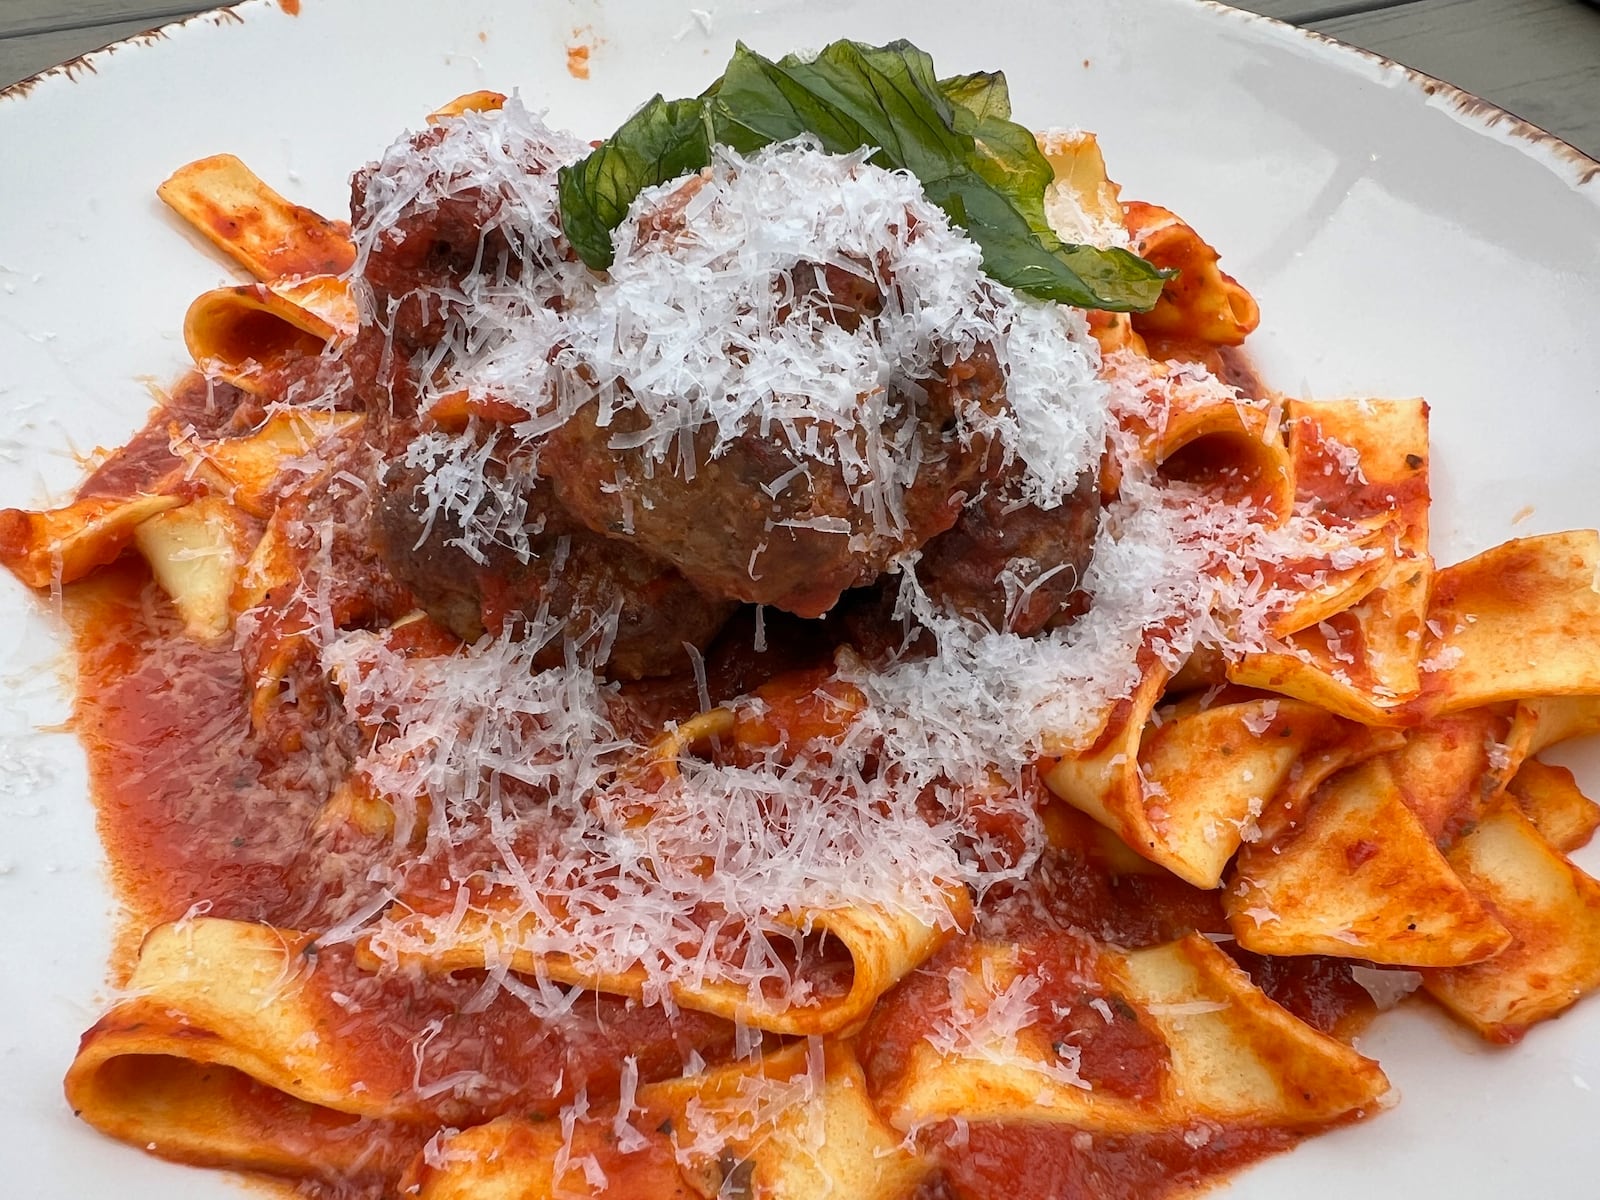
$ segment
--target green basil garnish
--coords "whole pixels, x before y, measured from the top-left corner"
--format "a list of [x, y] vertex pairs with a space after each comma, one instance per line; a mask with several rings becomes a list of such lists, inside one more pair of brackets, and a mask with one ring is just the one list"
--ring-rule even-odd
[[1064, 243], [1050, 230], [1043, 199], [1054, 174], [1028, 129], [1010, 120], [1009, 94], [1003, 73], [979, 73], [937, 80], [929, 55], [902, 40], [879, 47], [838, 40], [807, 61], [792, 55], [774, 62], [740, 44], [722, 77], [698, 98], [671, 101], [655, 96], [590, 156], [560, 171], [559, 194], [565, 234], [586, 264], [604, 270], [615, 257], [611, 235], [640, 191], [707, 166], [714, 144], [745, 153], [808, 133], [830, 153], [849, 153], [863, 146], [875, 147], [874, 164], [915, 174], [929, 198], [978, 243], [989, 276], [1028, 295], [1081, 307], [1140, 312], [1154, 306], [1168, 273], [1127, 251]]

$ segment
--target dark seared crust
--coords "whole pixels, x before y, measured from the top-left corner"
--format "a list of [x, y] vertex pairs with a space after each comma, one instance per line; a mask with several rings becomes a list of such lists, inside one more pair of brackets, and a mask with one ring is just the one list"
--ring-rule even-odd
[[[425, 303], [420, 293], [455, 290], [473, 272], [490, 268], [515, 273], [520, 263], [504, 232], [490, 227], [507, 201], [499, 192], [472, 187], [401, 212], [376, 232], [361, 275], [370, 293], [371, 307], [362, 314], [364, 324], [370, 320], [391, 330], [395, 339], [412, 348], [436, 344], [444, 331], [448, 309], [431, 296]], [[367, 193], [378, 168], [371, 164], [355, 173], [351, 182], [352, 227], [359, 231], [370, 222]], [[425, 162], [431, 150], [445, 139], [447, 130], [437, 126], [411, 136], [411, 148]], [[538, 168], [529, 163], [530, 174]]]
[[[417, 353], [438, 345], [455, 310], [447, 296], [458, 292], [472, 274], [488, 271], [513, 280], [524, 270], [524, 257], [538, 247], [514, 245], [496, 221], [509, 199], [493, 189], [470, 187], [426, 204], [403, 210], [376, 232], [360, 276], [364, 287], [355, 291], [361, 303], [360, 330], [349, 357], [357, 390], [369, 408], [408, 415], [415, 408], [418, 382], [410, 377], [409, 362]], [[369, 223], [368, 192], [377, 167], [369, 165], [352, 176], [352, 226], [359, 231]], [[442, 126], [413, 134], [410, 145], [422, 159], [447, 135]], [[525, 165], [530, 175], [542, 172], [541, 164], [529, 160]]]
[[[566, 518], [558, 506], [548, 503], [548, 489], [537, 485], [528, 490], [531, 556], [526, 563], [502, 544], [485, 547], [486, 563], [480, 565], [450, 540], [460, 533], [450, 521], [438, 519], [426, 535], [413, 497], [421, 472], [394, 475], [378, 507], [375, 528], [380, 549], [394, 575], [406, 583], [429, 615], [468, 642], [544, 611], [565, 623], [569, 634], [581, 637], [617, 605], [617, 631], [605, 669], [613, 678], [638, 679], [683, 672], [687, 664], [686, 642], [701, 650], [708, 646], [735, 606], [731, 602], [708, 599], [668, 565], [649, 558], [632, 547], [597, 536]], [[556, 638], [535, 659], [540, 667], [556, 666], [563, 660], [562, 639]]]
[[[925, 545], [916, 575], [924, 588], [941, 606], [987, 623], [993, 629], [1028, 635], [1065, 624], [1082, 614], [1088, 600], [1080, 588], [1092, 555], [1099, 514], [1096, 472], [1086, 471], [1080, 476], [1075, 491], [1061, 506], [1047, 510], [1020, 502], [1015, 484], [995, 486], [965, 507], [954, 527]], [[1009, 563], [1023, 588], [1044, 576], [1014, 607], [999, 579]]]
[[[1004, 379], [990, 348], [983, 346], [939, 377], [901, 391], [887, 436], [919, 459], [917, 477], [904, 496], [904, 527], [886, 532], [858, 505], [839, 467], [815, 462], [773, 495], [767, 490], [795, 467], [795, 457], [769, 434], [754, 431], [733, 441], [712, 459], [703, 447], [696, 459], [693, 480], [675, 464], [651, 464], [642, 450], [614, 450], [610, 440], [630, 427], [626, 409], [606, 428], [596, 426], [593, 406], [580, 412], [546, 440], [540, 462], [563, 506], [595, 532], [630, 543], [673, 564], [706, 593], [775, 607], [810, 618], [828, 612], [844, 590], [868, 583], [882, 573], [893, 556], [949, 528], [987, 470], [987, 446], [980, 439], [964, 446], [953, 432], [957, 412], [969, 404], [991, 412], [1004, 404]], [[817, 519], [847, 524], [850, 534], [804, 527]], [[832, 442], [834, 430], [819, 430], [821, 444]], [[848, 295], [853, 305], [864, 299], [859, 292]], [[842, 287], [835, 300], [842, 306], [847, 296]]]

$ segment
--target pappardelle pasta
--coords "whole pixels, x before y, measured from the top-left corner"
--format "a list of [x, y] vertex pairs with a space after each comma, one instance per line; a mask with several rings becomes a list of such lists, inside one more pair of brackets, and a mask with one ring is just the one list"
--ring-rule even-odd
[[159, 195], [252, 279], [197, 298], [182, 327], [197, 370], [62, 509], [0, 512], [0, 560], [30, 588], [59, 592], [79, 650], [78, 716], [109, 853], [143, 938], [115, 1005], [86, 1033], [65, 1080], [72, 1108], [95, 1128], [167, 1159], [278, 1176], [319, 1197], [1126, 1198], [1174, 1196], [1391, 1103], [1388, 1080], [1351, 1040], [1378, 1011], [1417, 991], [1491, 1042], [1513, 1042], [1600, 985], [1600, 886], [1566, 857], [1600, 826], [1600, 809], [1541, 749], [1600, 729], [1600, 534], [1582, 530], [1512, 541], [1446, 568], [1429, 556], [1428, 405], [1418, 398], [1301, 402], [1267, 388], [1239, 351], [1261, 314], [1200, 234], [1164, 207], [1122, 199], [1092, 134], [1015, 126], [1000, 74], [939, 78], [914, 48], [839, 43], [808, 59], [740, 55], [695, 101], [653, 101], [592, 147], [496, 92], [460, 96], [354, 176], [349, 225], [294, 206], [230, 155], [182, 166]]

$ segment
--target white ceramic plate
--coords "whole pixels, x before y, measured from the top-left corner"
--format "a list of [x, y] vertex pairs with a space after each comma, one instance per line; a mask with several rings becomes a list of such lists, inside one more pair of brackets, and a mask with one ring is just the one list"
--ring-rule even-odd
[[[307, 0], [301, 5], [252, 0], [234, 12], [200, 17], [0, 96], [0, 505], [33, 505], [68, 494], [90, 447], [117, 444], [146, 418], [149, 380], [171, 380], [186, 365], [178, 327], [189, 300], [229, 271], [163, 211], [152, 189], [176, 164], [219, 151], [235, 152], [295, 199], [336, 215], [345, 211], [348, 174], [437, 103], [473, 88], [515, 89], [585, 136], [605, 134], [652, 91], [690, 95], [713, 77], [737, 37], [773, 54], [847, 35], [876, 41], [906, 35], [933, 52], [944, 71], [1005, 67], [1022, 121], [1096, 129], [1125, 194], [1172, 206], [1206, 234], [1260, 300], [1265, 322], [1251, 344], [1270, 381], [1300, 395], [1425, 394], [1435, 406], [1435, 554], [1448, 563], [1512, 535], [1600, 524], [1600, 344], [1593, 309], [1600, 287], [1600, 166], [1429, 80], [1273, 22], [1183, 0], [1005, 0], [988, 9], [952, 0], [452, 0]], [[76, 741], [36, 729], [66, 716], [60, 627], [8, 575], [0, 579], [0, 1168], [7, 1194], [45, 1200], [114, 1194], [126, 1200], [240, 1195], [228, 1178], [167, 1165], [97, 1136], [68, 1112], [58, 1086], [80, 1034], [101, 1012], [113, 910]], [[1600, 1172], [1600, 1001], [1592, 1001], [1508, 1051], [1491, 1050], [1422, 1007], [1390, 1014], [1363, 1040], [1404, 1094], [1398, 1110], [1249, 1171], [1227, 1194], [1251, 1200], [1595, 1195]], [[567, 73], [567, 45], [592, 45], [588, 82]], [[1600, 753], [1569, 758], [1600, 789]]]

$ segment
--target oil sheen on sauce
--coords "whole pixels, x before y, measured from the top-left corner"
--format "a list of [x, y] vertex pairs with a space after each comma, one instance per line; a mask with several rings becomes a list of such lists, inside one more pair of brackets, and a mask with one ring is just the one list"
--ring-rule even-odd
[[[336, 731], [308, 728], [295, 755], [265, 755], [252, 738], [238, 651], [191, 642], [141, 562], [129, 558], [65, 589], [64, 608], [75, 639], [80, 674], [75, 722], [88, 754], [100, 832], [128, 922], [113, 974], [124, 980], [143, 930], [196, 913], [308, 932], [326, 928], [380, 895], [361, 866], [378, 848], [327, 838], [317, 821], [345, 762]], [[301, 1184], [300, 1191], [330, 1200], [381, 1195], [437, 1127], [467, 1125], [507, 1113], [550, 1118], [579, 1093], [614, 1095], [623, 1057], [636, 1056], [641, 1083], [677, 1075], [692, 1052], [713, 1063], [731, 1058], [736, 1038], [727, 1021], [685, 1011], [672, 1016], [619, 997], [597, 996], [552, 1026], [503, 989], [481, 1004], [482, 975], [378, 977], [358, 969], [345, 947], [318, 949], [308, 937], [304, 979], [325, 1045], [369, 1088], [428, 1097], [420, 1123], [355, 1122], [294, 1102], [240, 1076], [232, 1082], [240, 1102], [306, 1139], [308, 1146], [361, 1137], [374, 1147], [363, 1174]], [[932, 1165], [919, 1200], [996, 1200], [1035, 1195], [1077, 1200], [1158, 1200], [1295, 1143], [1297, 1132], [1216, 1127], [1117, 1137], [1091, 1136], [1070, 1127], [1017, 1124], [938, 1127], [923, 1134]], [[1155, 875], [1110, 876], [1068, 838], [1051, 851], [1019, 893], [1000, 897], [979, 915], [979, 935], [1008, 940], [1045, 980], [1076, 978], [1074, 956], [1093, 956], [1096, 939], [1135, 949], [1193, 931], [1226, 934], [1216, 896]], [[1164, 1067], [1165, 1049], [1126, 1004], [1064, 989], [1051, 1006], [1063, 1032], [1097, 1026], [1080, 1065], [1092, 1085], [1134, 1098], [1149, 1092]], [[1317, 1028], [1348, 1036], [1371, 1011], [1370, 1000], [1338, 959], [1266, 960], [1238, 952], [1239, 962], [1275, 1000]], [[950, 944], [882, 1000], [856, 1046], [872, 1085], [892, 1076], [926, 1026], [960, 940]], [[85, 487], [115, 490], [159, 475], [172, 465], [164, 432], [170, 409]], [[1121, 1020], [1086, 1019], [1090, 999], [1104, 999]], [[724, 664], [727, 679], [760, 677], [752, 664]], [[465, 1073], [475, 1080], [467, 1090], [426, 1086]], [[192, 390], [176, 398], [198, 414], [204, 397]]]

